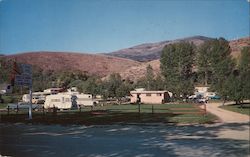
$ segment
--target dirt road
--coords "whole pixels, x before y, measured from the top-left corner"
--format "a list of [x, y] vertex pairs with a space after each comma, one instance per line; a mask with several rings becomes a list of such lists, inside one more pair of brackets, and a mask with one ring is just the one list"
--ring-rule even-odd
[[[219, 117], [220, 118], [219, 123], [214, 124], [207, 127], [211, 127], [218, 126], [219, 128], [218, 132], [216, 133], [219, 138], [223, 138], [239, 140], [250, 140], [250, 117], [247, 115], [245, 115], [238, 113], [226, 110], [220, 108], [218, 107], [222, 104], [220, 103], [208, 103], [206, 106], [207, 111]], [[224, 127], [219, 127], [222, 126]]]
[[247, 115], [245, 115], [238, 113], [226, 110], [219, 108], [220, 105], [221, 107], [221, 103], [208, 103], [206, 107], [208, 112], [209, 112], [219, 117], [221, 122], [224, 123], [246, 123], [250, 121], [250, 117]]

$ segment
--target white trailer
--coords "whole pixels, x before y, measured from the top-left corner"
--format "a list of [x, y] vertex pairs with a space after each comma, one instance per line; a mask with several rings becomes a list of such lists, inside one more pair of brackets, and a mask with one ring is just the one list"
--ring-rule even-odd
[[61, 93], [54, 95], [50, 95], [46, 96], [45, 105], [44, 103], [44, 108], [51, 108], [55, 107], [59, 109], [66, 109], [77, 108], [81, 106], [81, 107], [86, 106], [92, 106], [96, 103], [93, 100], [92, 95], [88, 94], [79, 94], [73, 95], [70, 93]]
[[54, 95], [50, 95], [46, 96], [45, 102], [44, 104], [44, 108], [51, 108], [55, 107], [59, 109], [69, 109], [73, 107], [72, 98], [72, 96], [68, 94], [58, 94]]
[[[32, 103], [37, 104], [43, 104], [45, 101], [45, 96], [43, 92], [36, 92], [32, 93]], [[30, 101], [30, 95], [28, 94], [24, 94], [22, 98], [22, 102], [27, 103]]]
[[87, 106], [93, 106], [95, 103], [95, 101], [93, 101], [93, 98], [91, 94], [79, 94], [75, 95], [77, 98], [76, 100], [77, 102], [78, 107], [79, 106], [84, 106], [82, 107]]

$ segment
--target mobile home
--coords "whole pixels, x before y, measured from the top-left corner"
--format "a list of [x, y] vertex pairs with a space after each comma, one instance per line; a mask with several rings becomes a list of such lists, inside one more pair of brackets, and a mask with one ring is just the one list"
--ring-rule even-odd
[[77, 108], [81, 106], [93, 106], [95, 103], [92, 98], [92, 95], [88, 94], [79, 94], [73, 95], [69, 93], [61, 93], [54, 95], [50, 95], [46, 97], [45, 103], [44, 106], [45, 108], [49, 108], [56, 107], [60, 109], [66, 109]]
[[77, 97], [76, 102], [77, 100], [77, 105], [80, 106], [92, 106], [97, 102], [93, 101], [93, 98], [91, 94], [77, 94], [76, 97]]
[[[61, 94], [51, 95], [46, 96], [45, 102], [44, 104], [44, 108], [51, 108], [55, 107], [61, 109], [69, 109], [73, 107], [74, 106], [74, 102], [72, 102], [72, 96], [68, 94], [64, 94], [60, 93]], [[77, 107], [76, 104], [75, 107]]]

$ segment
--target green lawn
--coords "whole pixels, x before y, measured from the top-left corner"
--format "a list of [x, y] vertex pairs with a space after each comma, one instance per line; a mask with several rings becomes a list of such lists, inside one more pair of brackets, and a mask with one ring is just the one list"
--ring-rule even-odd
[[7, 103], [0, 103], [0, 109], [3, 109], [7, 107]]
[[[104, 125], [106, 124], [127, 123], [210, 123], [217, 119], [216, 117], [210, 114], [205, 115], [200, 113], [198, 108], [193, 104], [169, 104], [149, 105], [141, 104], [141, 114], [138, 113], [138, 105], [130, 105], [114, 105], [96, 106], [92, 109], [89, 107], [82, 108], [80, 113], [80, 110], [59, 111], [55, 116], [52, 112], [43, 114], [41, 111], [37, 112], [33, 112], [33, 118], [32, 123], [51, 124], [73, 124], [96, 125], [100, 124]], [[2, 122], [27, 122], [27, 116], [28, 118], [27, 110], [18, 112], [12, 111], [9, 115], [6, 113], [1, 113], [1, 118]], [[152, 110], [152, 105], [153, 107], [153, 113]]]
[[242, 109], [240, 105], [229, 105], [221, 106], [221, 108], [231, 111], [236, 112], [243, 114], [249, 115], [250, 117], [250, 104], [243, 104]]
[[[192, 104], [141, 104], [141, 112], [152, 112], [152, 108], [153, 106], [153, 110], [157, 113], [166, 113], [170, 112], [171, 109], [186, 108], [191, 108], [195, 110], [196, 110], [195, 106]], [[95, 109], [115, 111], [130, 112], [138, 112], [138, 107], [140, 106], [136, 105], [129, 104], [127, 105], [110, 105], [100, 106], [94, 107]]]

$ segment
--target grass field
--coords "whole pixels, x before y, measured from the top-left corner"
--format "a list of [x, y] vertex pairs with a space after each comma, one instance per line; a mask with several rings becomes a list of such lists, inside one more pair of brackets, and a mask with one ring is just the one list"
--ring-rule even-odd
[[3, 98], [4, 103], [0, 103], [0, 109], [2, 109], [6, 108], [8, 103], [14, 103], [19, 101], [20, 99], [21, 101], [21, 95], [2, 95], [2, 100]]
[[242, 108], [240, 105], [229, 105], [221, 106], [221, 108], [231, 111], [236, 112], [243, 114], [249, 115], [250, 117], [250, 104], [243, 104]]
[[0, 109], [3, 109], [7, 107], [7, 103], [0, 103]]
[[12, 111], [8, 116], [7, 112], [1, 112], [1, 122], [14, 122], [12, 123], [20, 122], [27, 123], [52, 124], [60, 124], [64, 125], [69, 124], [97, 125], [113, 124], [122, 123], [210, 123], [217, 119], [216, 117], [210, 114], [202, 114], [199, 109], [195, 104], [160, 104], [158, 105], [141, 105], [141, 113], [138, 112], [138, 105], [115, 105], [97, 106], [93, 108], [87, 107], [81, 109], [81, 113], [79, 110], [59, 111], [55, 114], [51, 112], [46, 112], [44, 113], [40, 111], [33, 112], [33, 121], [27, 121], [28, 115], [28, 110], [23, 110], [18, 112]]

